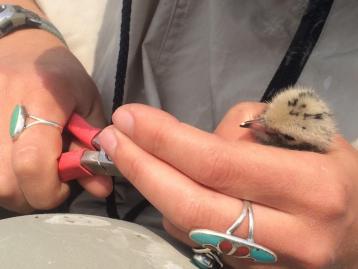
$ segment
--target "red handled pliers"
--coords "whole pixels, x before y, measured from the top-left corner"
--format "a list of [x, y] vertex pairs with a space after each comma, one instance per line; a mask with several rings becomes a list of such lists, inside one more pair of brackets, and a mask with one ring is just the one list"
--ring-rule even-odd
[[60, 180], [66, 181], [92, 175], [99, 175], [120, 176], [120, 173], [113, 163], [101, 148], [97, 140], [97, 135], [103, 130], [90, 125], [87, 121], [77, 114], [74, 113], [69, 120], [65, 128], [85, 146], [83, 149], [62, 153], [59, 159], [59, 166], [58, 168]]

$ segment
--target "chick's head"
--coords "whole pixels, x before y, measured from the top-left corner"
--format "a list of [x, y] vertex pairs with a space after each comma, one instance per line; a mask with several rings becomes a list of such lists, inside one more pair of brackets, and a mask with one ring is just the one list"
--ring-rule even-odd
[[315, 92], [311, 88], [297, 87], [291, 87], [276, 95], [263, 114], [259, 116], [263, 125], [264, 133], [256, 132], [256, 136], [265, 143], [292, 148], [313, 150], [314, 151], [325, 151], [331, 142], [332, 137], [336, 130], [334, 121], [330, 110], [323, 100], [321, 100]]

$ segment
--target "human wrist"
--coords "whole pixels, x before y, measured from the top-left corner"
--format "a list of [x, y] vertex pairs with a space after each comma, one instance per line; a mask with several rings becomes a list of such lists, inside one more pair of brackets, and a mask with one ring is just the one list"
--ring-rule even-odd
[[36, 29], [28, 29], [24, 31], [18, 31], [1, 39], [0, 40], [0, 65], [5, 66], [16, 64], [17, 62], [25, 64], [33, 62], [33, 63], [47, 52], [57, 49], [61, 48], [61, 51], [67, 50], [64, 44], [54, 36], [47, 32]]

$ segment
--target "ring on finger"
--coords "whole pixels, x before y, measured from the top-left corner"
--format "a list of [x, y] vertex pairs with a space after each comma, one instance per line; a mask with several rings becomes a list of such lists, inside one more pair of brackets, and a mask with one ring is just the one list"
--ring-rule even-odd
[[48, 120], [32, 115], [28, 114], [24, 106], [20, 105], [16, 105], [14, 109], [11, 117], [10, 126], [10, 135], [13, 140], [16, 140], [23, 131], [33, 126], [38, 124], [42, 124], [53, 127], [58, 128], [61, 132], [63, 128], [63, 126], [56, 122]]
[[[190, 231], [189, 235], [192, 240], [202, 247], [193, 249], [194, 253], [193, 260], [195, 264], [204, 269], [223, 268], [223, 264], [219, 258], [224, 255], [231, 256], [241, 259], [249, 259], [255, 262], [262, 263], [274, 263], [278, 260], [276, 254], [267, 248], [266, 248], [254, 242], [254, 214], [251, 202], [244, 200], [242, 212], [234, 223], [229, 227], [225, 233], [222, 233], [206, 229], [198, 229]], [[249, 226], [247, 239], [236, 237], [233, 234], [248, 216]]]

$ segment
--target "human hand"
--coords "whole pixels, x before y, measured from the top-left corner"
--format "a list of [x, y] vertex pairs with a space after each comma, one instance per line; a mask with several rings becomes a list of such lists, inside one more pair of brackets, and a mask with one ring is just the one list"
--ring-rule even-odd
[[[0, 119], [2, 123], [0, 129], [0, 206], [12, 211], [23, 212], [28, 212], [34, 209], [48, 209], [56, 207], [65, 200], [69, 193], [69, 188], [67, 184], [61, 182], [58, 177], [58, 159], [63, 149], [61, 132], [56, 128], [40, 124], [25, 130], [16, 141], [12, 141], [9, 134], [10, 119], [12, 111], [17, 104], [24, 105], [29, 113], [45, 119], [54, 121], [64, 126], [71, 114], [75, 111], [97, 127], [104, 127], [105, 123], [99, 95], [93, 82], [79, 62], [63, 44], [52, 35], [42, 30], [23, 30], [7, 36], [0, 41]], [[110, 178], [96, 176], [79, 180], [80, 184], [95, 196], [104, 197], [110, 193], [112, 187]], [[68, 147], [72, 148], [79, 147], [73, 140]]]
[[[263, 104], [245, 103], [236, 106], [227, 114], [213, 134], [202, 131], [180, 122], [165, 112], [142, 105], [126, 105], [118, 109], [113, 116], [114, 125], [105, 129], [99, 137], [101, 144], [123, 174], [164, 216], [164, 226], [170, 234], [192, 246], [188, 236], [189, 230], [202, 228], [223, 232], [236, 220], [242, 210], [242, 200], [252, 201], [255, 215], [255, 242], [273, 250], [278, 256], [278, 263], [273, 265], [257, 265], [233, 258], [225, 258], [226, 264], [236, 268], [355, 268], [358, 244], [355, 239], [358, 235], [358, 204], [357, 187], [358, 153], [345, 140], [337, 135], [330, 151], [325, 154], [284, 149], [259, 144], [253, 138], [248, 130], [239, 128], [240, 123], [260, 113], [263, 109]], [[243, 226], [234, 234], [242, 238], [248, 235]]]

